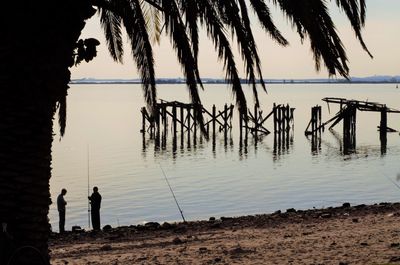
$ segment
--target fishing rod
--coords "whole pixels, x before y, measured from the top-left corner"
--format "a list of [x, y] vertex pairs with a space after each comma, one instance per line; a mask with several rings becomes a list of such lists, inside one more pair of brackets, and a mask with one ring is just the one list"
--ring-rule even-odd
[[400, 189], [400, 185], [395, 182], [389, 177], [385, 174], [383, 175], [393, 184], [399, 189]]
[[182, 209], [181, 209], [179, 204], [174, 193], [172, 188], [162, 167], [160, 163], [159, 165], [163, 173], [165, 179], [168, 185], [174, 199], [179, 211], [180, 211], [181, 216], [184, 222], [186, 223], [186, 221], [184, 217]]
[[[90, 169], [89, 164], [89, 146], [87, 146], [87, 191], [88, 197], [89, 199], [90, 193], [90, 186], [89, 175], [90, 177], [89, 171], [90, 173], [89, 167]], [[89, 230], [91, 227], [90, 222], [91, 224], [90, 215], [90, 201], [88, 200], [88, 224]]]

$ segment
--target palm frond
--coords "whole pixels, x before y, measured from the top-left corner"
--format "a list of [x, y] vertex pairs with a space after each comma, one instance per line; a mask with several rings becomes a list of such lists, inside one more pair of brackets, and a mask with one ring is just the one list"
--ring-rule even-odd
[[158, 44], [160, 43], [161, 31], [161, 17], [160, 10], [158, 9], [153, 5], [147, 2], [148, 1], [141, 0], [140, 3], [146, 23], [146, 27], [152, 43], [156, 43]]
[[194, 57], [197, 63], [198, 52], [199, 48], [199, 41], [198, 26], [197, 22], [198, 18], [198, 12], [196, 0], [184, 0], [186, 1], [182, 1], [182, 10], [183, 14], [185, 17], [186, 24], [189, 31]]
[[279, 5], [281, 9], [296, 28], [301, 38], [309, 37], [311, 48], [314, 58], [316, 71], [320, 71], [322, 59], [330, 75], [336, 75], [337, 71], [341, 75], [347, 78], [349, 69], [347, 63], [347, 56], [342, 43], [338, 35], [334, 24], [328, 12], [325, 0], [273, 0], [274, 3]]
[[[266, 93], [266, 90], [261, 69], [261, 64], [258, 53], [255, 40], [253, 35], [247, 10], [247, 8], [246, 4], [244, 0], [238, 0], [239, 3], [242, 16], [243, 23], [247, 33], [248, 37], [253, 45], [249, 46], [252, 51], [256, 69], [257, 69], [260, 84]], [[255, 85], [253, 85], [253, 94], [255, 98], [256, 106], [258, 107], [259, 105], [257, 91], [257, 89]]]
[[363, 39], [361, 32], [362, 27], [365, 25], [366, 5], [365, 1], [363, 0], [336, 0], [337, 5], [344, 11], [351, 24], [356, 36], [358, 39], [362, 47], [368, 54], [371, 58], [373, 58], [372, 54], [371, 54], [366, 45]]
[[240, 15], [240, 10], [235, 1], [236, 0], [217, 0], [214, 4], [220, 14], [222, 21], [231, 29], [232, 35], [236, 35], [237, 42], [240, 49], [240, 52], [245, 65], [246, 78], [248, 82], [252, 84], [254, 95], [256, 105], [260, 105], [259, 104], [256, 87], [255, 67], [254, 52], [256, 52], [255, 44], [253, 39], [249, 35], [243, 23], [242, 18]]
[[[188, 29], [190, 37], [190, 42], [192, 47], [193, 55], [195, 62], [195, 69], [198, 69], [198, 58], [199, 44], [198, 13], [197, 5], [196, 0], [187, 0], [183, 1], [179, 1], [181, 2], [181, 6], [182, 12], [185, 17], [186, 26]], [[200, 85], [201, 83], [200, 78], [198, 77], [198, 83], [200, 80]], [[197, 75], [199, 76], [198, 70], [195, 71], [197, 71]]]
[[174, 0], [162, 0], [162, 5], [165, 23], [165, 28], [171, 39], [173, 46], [177, 53], [178, 60], [182, 66], [186, 79], [186, 83], [189, 89], [191, 100], [197, 107], [196, 112], [196, 118], [200, 124], [200, 128], [205, 132], [203, 116], [202, 117], [201, 102], [197, 85], [203, 86], [202, 85], [200, 77], [195, 58], [192, 52], [190, 42], [186, 32], [186, 29], [177, 5]]
[[239, 113], [246, 114], [247, 106], [245, 95], [244, 95], [236, 66], [233, 53], [232, 52], [229, 41], [226, 36], [223, 24], [219, 17], [217, 12], [211, 2], [211, 0], [198, 1], [200, 21], [206, 27], [208, 35], [214, 43], [216, 51], [217, 50], [219, 59], [224, 61], [224, 68], [226, 71], [226, 79], [232, 86], [232, 91], [236, 99], [236, 104], [239, 110]]
[[254, 11], [257, 15], [261, 25], [277, 43], [283, 46], [287, 46], [289, 44], [288, 42], [282, 35], [273, 22], [268, 6], [265, 4], [264, 0], [250, 0], [250, 3]]
[[103, 1], [99, 6], [100, 9], [105, 9], [109, 10], [121, 18], [121, 22], [126, 30], [129, 41], [130, 41], [132, 54], [138, 70], [141, 77], [144, 95], [149, 111], [154, 114], [156, 105], [156, 89], [154, 65], [153, 53], [152, 48], [147, 31], [146, 24], [139, 0], [114, 0], [112, 1]]
[[121, 28], [121, 17], [116, 14], [110, 10], [102, 8], [99, 9], [100, 15], [100, 22], [105, 34], [105, 36], [109, 52], [114, 60], [122, 63], [123, 59], [123, 46]]

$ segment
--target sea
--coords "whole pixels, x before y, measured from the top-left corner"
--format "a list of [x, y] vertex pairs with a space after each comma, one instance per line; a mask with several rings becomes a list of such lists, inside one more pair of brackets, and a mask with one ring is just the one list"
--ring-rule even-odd
[[[311, 107], [319, 105], [322, 109], [322, 122], [329, 120], [339, 111], [340, 106], [322, 101], [326, 96], [386, 104], [389, 108], [400, 109], [400, 91], [395, 84], [343, 84], [332, 83], [312, 84], [268, 84], [266, 92], [259, 88], [260, 109], [264, 118], [271, 111], [274, 104], [288, 104], [294, 109], [294, 120], [288, 135], [288, 141], [278, 143], [273, 131], [272, 117], [265, 121], [264, 127], [273, 133], [255, 138], [250, 133], [246, 142], [240, 139], [237, 108], [233, 109], [232, 128], [226, 135], [222, 132], [217, 132], [215, 140], [207, 139], [197, 132], [195, 141], [185, 134], [182, 142], [178, 131], [178, 140], [175, 146], [170, 128], [164, 145], [160, 146], [147, 131], [142, 134], [142, 119], [141, 108], [145, 106], [143, 88], [138, 84], [71, 84], [67, 99], [67, 126], [65, 135], [60, 137], [58, 123], [54, 122], [54, 140], [52, 150], [52, 177], [50, 183], [52, 202], [49, 217], [53, 230], [58, 232], [58, 214], [56, 206], [56, 199], [62, 188], [67, 189], [66, 230], [76, 225], [89, 230], [88, 195], [96, 185], [102, 197], [101, 225], [121, 226], [143, 224], [147, 222], [173, 222], [185, 220], [206, 220], [210, 217], [218, 218], [269, 213], [290, 208], [301, 209], [336, 207], [348, 202], [353, 205], [400, 201], [400, 136], [398, 132], [388, 133], [386, 144], [381, 141], [378, 129], [381, 117], [379, 112], [357, 111], [355, 147], [349, 152], [343, 145], [343, 126], [341, 121], [330, 131], [327, 127], [314, 142], [304, 134], [311, 117]], [[225, 84], [205, 84], [200, 93], [203, 105], [209, 112], [214, 104], [217, 110], [222, 111], [225, 104], [235, 104], [235, 99], [230, 87]], [[158, 99], [190, 103], [189, 91], [184, 84], [158, 84]], [[400, 131], [400, 113], [388, 113], [388, 127]], [[244, 86], [249, 109], [254, 110], [254, 100], [251, 87]]]

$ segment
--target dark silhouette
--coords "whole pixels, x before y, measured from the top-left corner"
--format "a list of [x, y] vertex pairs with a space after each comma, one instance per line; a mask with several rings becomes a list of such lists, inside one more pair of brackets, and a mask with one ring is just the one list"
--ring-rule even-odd
[[67, 192], [67, 190], [63, 188], [57, 198], [57, 207], [59, 214], [59, 233], [64, 233], [65, 231], [65, 221], [66, 207], [67, 203], [64, 198]]
[[87, 198], [90, 200], [91, 207], [91, 211], [92, 225], [94, 230], [100, 230], [100, 212], [101, 202], [102, 198], [99, 192], [97, 187], [95, 187], [94, 186], [92, 195]]
[[[329, 13], [328, 2], [335, 3], [349, 20], [356, 36], [365, 50], [366, 48], [361, 35], [366, 13], [364, 0], [328, 1], [317, 0], [275, 1], [253, 0], [220, 0], [210, 1], [144, 0], [110, 1], [100, 0], [44, 0], [40, 1], [8, 1], [0, 17], [0, 36], [2, 41], [0, 45], [0, 132], [0, 223], [6, 222], [10, 233], [17, 243], [35, 247], [47, 261], [50, 257], [48, 249], [49, 227], [48, 217], [50, 194], [49, 186], [51, 174], [54, 117], [57, 110], [59, 115], [60, 133], [64, 133], [66, 122], [66, 98], [71, 77], [69, 69], [80, 62], [91, 60], [95, 55], [97, 42], [92, 39], [80, 40], [81, 33], [87, 20], [98, 12], [113, 59], [121, 62], [123, 57], [123, 35], [125, 31], [133, 57], [143, 84], [144, 93], [149, 110], [153, 112], [157, 97], [152, 41], [151, 31], [158, 37], [163, 33], [169, 36], [183, 71], [193, 104], [201, 104], [198, 90], [202, 85], [198, 67], [199, 31], [205, 28], [223, 65], [240, 111], [248, 109], [232, 47], [232, 40], [236, 40], [243, 59], [247, 82], [251, 84], [256, 98], [258, 86], [265, 87], [261, 70], [261, 62], [253, 35], [254, 23], [250, 23], [249, 11], [254, 10], [263, 30], [284, 47], [288, 43], [274, 24], [271, 16], [270, 7], [275, 6], [282, 11], [302, 39], [309, 38], [317, 70], [325, 65], [330, 75], [338, 74], [348, 77], [348, 69], [346, 52]], [[19, 265], [32, 264], [31, 255], [25, 255]], [[196, 117], [201, 125], [202, 115], [198, 110]], [[148, 18], [149, 14], [154, 14], [154, 19]], [[157, 21], [154, 26], [147, 21]]]

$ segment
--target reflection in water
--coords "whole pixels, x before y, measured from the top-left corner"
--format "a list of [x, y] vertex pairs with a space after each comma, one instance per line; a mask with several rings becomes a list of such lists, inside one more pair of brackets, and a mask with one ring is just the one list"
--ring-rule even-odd
[[330, 128], [331, 129], [337, 124], [342, 121], [343, 127], [343, 154], [346, 155], [356, 152], [356, 124], [357, 110], [364, 111], [372, 112], [376, 112], [380, 113], [380, 126], [378, 126], [380, 133], [381, 151], [381, 155], [385, 155], [387, 151], [387, 132], [396, 132], [396, 130], [389, 128], [387, 122], [388, 124], [387, 115], [389, 113], [400, 113], [400, 111], [392, 108], [387, 107], [386, 104], [380, 104], [382, 103], [364, 101], [354, 100], [348, 100], [344, 98], [333, 98], [323, 98], [322, 100], [328, 103], [340, 104], [340, 111], [336, 115], [328, 121], [324, 123], [324, 125], [332, 121], [334, 121]]
[[275, 133], [274, 134], [273, 157], [274, 161], [278, 160], [282, 155], [289, 154], [290, 150], [290, 149], [293, 145], [294, 139], [294, 130], [289, 128], [285, 129]]
[[[205, 134], [199, 132], [200, 127], [197, 123], [195, 105], [176, 102], [161, 102], [159, 106], [159, 116], [155, 118], [150, 118], [143, 108], [143, 137], [142, 144], [143, 153], [147, 153], [149, 144], [154, 144], [154, 153], [170, 151], [172, 158], [176, 159], [178, 147], [181, 154], [185, 152], [203, 148], [205, 138], [211, 138], [212, 154], [216, 158], [219, 146], [225, 153], [234, 151], [234, 143], [232, 133], [232, 114], [233, 106], [229, 107], [225, 105], [224, 109], [218, 115], [214, 104], [211, 113], [203, 108], [203, 112], [207, 113], [211, 119], [205, 122]], [[249, 111], [250, 120], [240, 119], [240, 128], [245, 128], [239, 130], [238, 153], [240, 159], [247, 158], [250, 144], [256, 153], [260, 145], [270, 132], [263, 124], [269, 117], [273, 117], [274, 130], [272, 155], [273, 161], [277, 161], [281, 156], [289, 153], [294, 141], [294, 121], [293, 114], [294, 108], [290, 108], [288, 105], [274, 104], [272, 111], [267, 115], [263, 117], [263, 112], [256, 107], [253, 114]], [[322, 151], [322, 136], [325, 124], [334, 121], [329, 130], [338, 144], [340, 155], [346, 156], [357, 153], [356, 142], [356, 114], [357, 106], [353, 101], [349, 101], [335, 116], [323, 124], [321, 106], [312, 107], [310, 122], [305, 132], [307, 138], [310, 143], [312, 155], [320, 155]], [[381, 155], [385, 155], [387, 151], [387, 129], [380, 131], [380, 138], [381, 146], [380, 151]], [[343, 126], [343, 134], [338, 133], [331, 128], [342, 121]], [[381, 115], [381, 128], [386, 128], [386, 112]], [[150, 124], [146, 131], [145, 118]], [[170, 126], [168, 122], [168, 114], [172, 118]], [[169, 133], [172, 140], [168, 143]], [[252, 137], [249, 143], [249, 133]], [[149, 135], [149, 140], [146, 140], [146, 135]], [[170, 113], [167, 108], [172, 108]]]
[[[321, 132], [327, 124], [332, 123], [329, 129], [334, 137], [339, 143], [341, 153], [346, 156], [357, 152], [356, 149], [356, 132], [357, 110], [373, 112], [380, 112], [381, 115], [380, 126], [378, 126], [380, 133], [381, 155], [385, 155], [387, 151], [387, 132], [396, 132], [396, 130], [392, 129], [387, 126], [387, 112], [400, 113], [400, 111], [386, 107], [387, 105], [373, 102], [353, 100], [348, 100], [344, 98], [325, 98], [321, 100], [331, 103], [340, 104], [340, 109], [334, 117], [323, 123], [321, 121], [322, 115], [321, 106], [316, 106], [311, 108], [311, 119], [305, 131], [305, 134], [307, 139], [311, 138], [311, 148], [312, 154], [318, 154], [321, 150]], [[343, 131], [342, 137], [332, 129], [340, 122], [342, 123]]]
[[[154, 150], [155, 154], [167, 152], [169, 147], [173, 159], [176, 159], [178, 149], [181, 154], [194, 151], [198, 148], [202, 149], [208, 145], [203, 142], [207, 140], [202, 135], [195, 137], [194, 133], [187, 133], [187, 139], [184, 134], [173, 136], [168, 146], [167, 134], [161, 133], [161, 142], [157, 136], [153, 138], [150, 136], [147, 140], [146, 135], [149, 135], [145, 133], [142, 136], [142, 145], [143, 157], [147, 151], [148, 153], [149, 146], [154, 145]], [[284, 155], [289, 154], [294, 142], [294, 129], [292, 127], [275, 133], [274, 132], [272, 154], [274, 162], [278, 160]], [[234, 137], [230, 129], [228, 133], [223, 133], [223, 135], [213, 134], [209, 142], [211, 143], [212, 153], [215, 158], [219, 150], [223, 150], [226, 153], [231, 152], [235, 152], [235, 148]], [[265, 139], [269, 137], [266, 135], [259, 135], [255, 137], [252, 136], [250, 141], [247, 133], [244, 133], [238, 140], [238, 154], [240, 159], [247, 158], [250, 145], [256, 153], [260, 144], [262, 144], [268, 150], [272, 150], [265, 146]]]
[[321, 138], [321, 131], [314, 133], [310, 135], [306, 135], [306, 137], [311, 143], [311, 153], [314, 155], [318, 155], [320, 154], [322, 149], [321, 148], [322, 139]]

